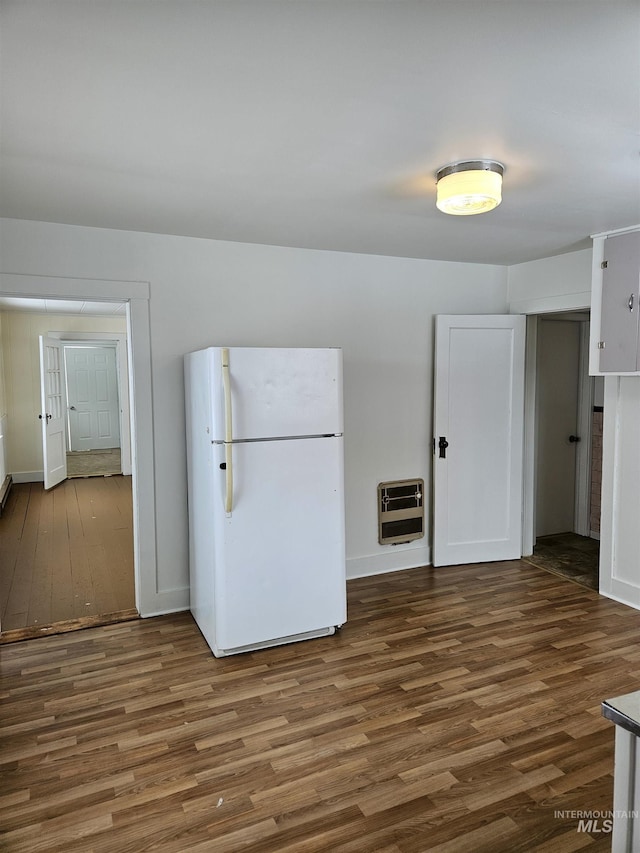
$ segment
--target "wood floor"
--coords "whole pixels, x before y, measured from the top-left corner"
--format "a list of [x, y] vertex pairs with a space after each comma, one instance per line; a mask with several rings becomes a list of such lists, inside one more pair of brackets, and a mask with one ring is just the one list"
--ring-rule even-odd
[[67, 465], [67, 477], [81, 477], [120, 474], [122, 472], [121, 451], [119, 447], [117, 448], [101, 449], [85, 451], [68, 451], [66, 455]]
[[67, 480], [47, 492], [40, 483], [14, 484], [0, 520], [0, 623], [3, 633], [30, 628], [42, 629], [52, 625], [130, 611], [135, 608], [131, 477], [115, 476]]
[[537, 538], [533, 554], [525, 558], [526, 561], [594, 590], [599, 591], [599, 541], [592, 538], [579, 535], [572, 532], [560, 533]]
[[601, 700], [637, 689], [640, 672], [640, 613], [527, 563], [519, 561], [439, 569], [424, 568], [349, 582], [349, 621], [336, 636], [219, 660], [212, 656], [188, 612], [1, 646], [2, 702], [0, 733], [0, 849], [14, 853], [144, 853], [300, 853], [465, 853], [609, 851], [611, 836], [581, 824], [579, 813], [611, 810], [614, 726], [601, 717]]

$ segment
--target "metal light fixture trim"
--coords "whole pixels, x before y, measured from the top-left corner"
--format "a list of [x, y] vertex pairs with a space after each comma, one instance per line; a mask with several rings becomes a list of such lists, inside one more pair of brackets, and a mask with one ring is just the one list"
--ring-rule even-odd
[[483, 159], [456, 162], [440, 168], [436, 174], [437, 193], [436, 206], [442, 212], [454, 215], [473, 215], [490, 211], [499, 205], [502, 199], [502, 179], [505, 167], [497, 161]]

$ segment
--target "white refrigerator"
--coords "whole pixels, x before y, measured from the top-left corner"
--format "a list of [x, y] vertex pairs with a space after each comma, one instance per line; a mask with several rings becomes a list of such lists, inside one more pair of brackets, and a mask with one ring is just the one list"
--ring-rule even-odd
[[212, 347], [185, 355], [185, 374], [190, 554], [190, 609], [214, 656], [218, 657], [331, 634], [346, 621], [346, 594], [343, 471], [342, 353], [341, 349]]

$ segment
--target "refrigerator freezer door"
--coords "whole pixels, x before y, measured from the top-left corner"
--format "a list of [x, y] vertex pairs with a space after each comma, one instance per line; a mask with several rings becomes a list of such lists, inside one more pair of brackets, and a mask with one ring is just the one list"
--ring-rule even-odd
[[[346, 583], [345, 570], [342, 437], [242, 443], [234, 446], [234, 508], [231, 517], [221, 511], [215, 513], [215, 645], [218, 651], [231, 650], [341, 624], [346, 620]], [[224, 479], [221, 470], [217, 497], [220, 511], [224, 500]], [[216, 448], [222, 461], [224, 449]]]
[[[343, 433], [342, 388], [342, 353], [341, 349], [238, 348], [230, 347], [228, 353], [233, 432], [233, 441], [297, 436], [339, 434]], [[210, 362], [209, 370], [213, 383], [213, 441], [225, 441], [225, 424], [226, 420], [222, 364], [222, 348], [215, 347], [208, 350]]]

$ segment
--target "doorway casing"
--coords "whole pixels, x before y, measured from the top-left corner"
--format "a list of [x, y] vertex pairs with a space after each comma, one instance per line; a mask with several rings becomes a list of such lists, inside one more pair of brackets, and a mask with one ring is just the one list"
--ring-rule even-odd
[[157, 587], [155, 494], [153, 447], [153, 431], [149, 305], [149, 282], [69, 278], [62, 277], [0, 273], [0, 295], [16, 297], [127, 302], [127, 340], [129, 371], [129, 402], [131, 414], [132, 486], [133, 502], [134, 562], [136, 607], [141, 616], [149, 616], [170, 611], [162, 605]]
[[[522, 544], [523, 556], [531, 556], [535, 544], [536, 460], [535, 448], [537, 427], [536, 423], [537, 405], [536, 397], [537, 375], [537, 336], [538, 316], [566, 311], [589, 311], [591, 306], [580, 301], [576, 303], [575, 294], [568, 294], [566, 298], [551, 297], [547, 300], [539, 299], [529, 309], [525, 308], [520, 313], [527, 315], [527, 329], [525, 363], [524, 445], [523, 462], [523, 533]], [[588, 521], [589, 467], [586, 455], [591, 444], [591, 423], [588, 411], [591, 398], [590, 383], [587, 368], [588, 351], [587, 324], [582, 329], [580, 365], [581, 386], [579, 390], [578, 427], [583, 439], [577, 449], [582, 458], [577, 458], [576, 503], [576, 531], [587, 536]]]

